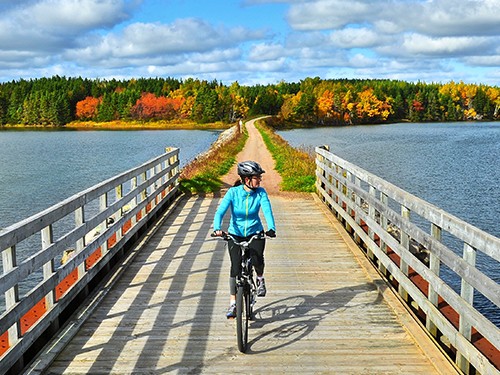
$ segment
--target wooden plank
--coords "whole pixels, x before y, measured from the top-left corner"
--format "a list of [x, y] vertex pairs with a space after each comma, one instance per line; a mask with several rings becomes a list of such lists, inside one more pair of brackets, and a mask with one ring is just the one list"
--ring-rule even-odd
[[234, 321], [226, 319], [224, 314], [229, 301], [228, 288], [229, 261], [223, 241], [209, 240], [212, 218], [219, 200], [194, 196], [179, 205], [179, 211], [170, 217], [136, 257], [74, 338], [45, 372], [53, 374], [72, 373], [98, 373], [121, 374], [144, 373], [229, 373], [250, 371], [254, 373], [371, 373], [453, 374], [457, 372], [451, 363], [431, 350], [426, 353], [421, 350], [433, 344], [422, 339], [417, 343], [403, 322], [410, 318], [401, 311], [394, 312], [358, 260], [345, 240], [313, 199], [308, 196], [298, 199], [272, 197], [279, 238], [266, 242], [266, 278], [269, 295], [256, 301], [256, 321], [251, 323], [249, 355], [237, 351]]

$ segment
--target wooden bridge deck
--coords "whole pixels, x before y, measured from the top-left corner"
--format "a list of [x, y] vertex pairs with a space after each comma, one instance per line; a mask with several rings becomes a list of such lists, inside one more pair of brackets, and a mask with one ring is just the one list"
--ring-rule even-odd
[[51, 374], [87, 374], [240, 373], [427, 374], [451, 374], [457, 372], [421, 331], [374, 271], [364, 267], [365, 261], [362, 254], [314, 197], [295, 198], [272, 197], [279, 237], [269, 242], [266, 249], [268, 295], [257, 302], [256, 309], [257, 320], [251, 324], [249, 353], [243, 355], [237, 351], [234, 322], [224, 317], [228, 302], [228, 283], [229, 261], [223, 241], [208, 240], [213, 215], [219, 199], [196, 197], [181, 200], [173, 212], [144, 246], [124, 268], [121, 274], [71, 340], [44, 373]]

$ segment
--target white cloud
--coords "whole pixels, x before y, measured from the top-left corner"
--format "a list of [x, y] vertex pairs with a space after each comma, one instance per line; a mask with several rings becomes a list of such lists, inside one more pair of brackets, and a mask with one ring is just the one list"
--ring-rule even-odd
[[334, 31], [330, 34], [330, 39], [333, 45], [343, 48], [363, 48], [376, 46], [382, 43], [383, 38], [373, 30], [366, 28], [345, 28], [345, 29]]
[[459, 2], [455, 0], [434, 0], [424, 1], [418, 0], [402, 1], [382, 0], [378, 1], [364, 0], [355, 0], [347, 2], [342, 0], [311, 0], [291, 5], [287, 18], [292, 29], [305, 31], [339, 29], [351, 25], [361, 25], [367, 27], [376, 27], [379, 32], [393, 33], [398, 32], [417, 32], [428, 35], [441, 36], [482, 35], [497, 35], [500, 31], [500, 0], [463, 0]]
[[128, 1], [122, 0], [44, 0], [38, 1], [10, 2], [0, 16], [0, 52], [2, 52], [2, 60], [13, 58], [23, 51], [34, 58], [43, 57], [48, 54], [55, 55], [67, 49], [75, 46], [76, 40], [81, 35], [95, 30], [109, 28], [131, 17], [132, 4]]
[[405, 35], [402, 45], [402, 50], [406, 53], [418, 55], [439, 56], [461, 56], [475, 54], [482, 51], [489, 47], [490, 39], [482, 37], [454, 37], [432, 38], [424, 35], [416, 34]]
[[271, 44], [261, 43], [252, 46], [249, 53], [249, 61], [266, 61], [280, 59], [288, 54], [286, 49], [282, 45], [278, 44]]
[[[465, 58], [464, 61], [467, 64], [472, 66], [493, 67], [498, 68], [500, 65], [500, 55], [495, 55], [491, 56], [473, 56]], [[496, 70], [499, 72], [496, 76], [500, 76], [500, 69]]]
[[80, 33], [97, 29], [110, 28], [130, 18], [131, 5], [124, 0], [44, 0], [36, 2], [30, 2], [25, 6], [18, 5], [0, 14], [0, 21], [3, 33], [11, 33], [35, 37], [38, 35], [55, 37], [59, 39], [70, 38]]
[[66, 33], [74, 34], [98, 28], [110, 28], [130, 18], [131, 16], [131, 5], [123, 0], [44, 0], [33, 5], [18, 12], [19, 17], [31, 23], [33, 27], [40, 28], [46, 31], [59, 31], [63, 30]]
[[376, 65], [378, 61], [377, 59], [370, 58], [362, 54], [358, 53], [349, 59], [349, 65], [356, 68], [361, 68], [372, 67], [376, 66]]
[[409, 26], [414, 26], [416, 31], [424, 34], [438, 36], [463, 36], [498, 35], [500, 32], [500, 1], [496, 0], [463, 0], [459, 1], [451, 0], [431, 0], [419, 6], [419, 10], [414, 16], [410, 18]]
[[171, 24], [149, 23], [136, 23], [128, 26], [118, 33], [110, 33], [102, 37], [94, 37], [90, 40], [82, 40], [83, 47], [69, 51], [64, 56], [69, 59], [77, 59], [81, 62], [119, 66], [150, 64], [159, 65], [172, 65], [184, 61], [191, 60], [197, 63], [207, 63], [240, 58], [241, 52], [237, 46], [242, 42], [262, 38], [265, 34], [260, 31], [255, 32], [242, 28], [227, 29], [214, 27], [208, 23], [198, 19], [180, 19]]

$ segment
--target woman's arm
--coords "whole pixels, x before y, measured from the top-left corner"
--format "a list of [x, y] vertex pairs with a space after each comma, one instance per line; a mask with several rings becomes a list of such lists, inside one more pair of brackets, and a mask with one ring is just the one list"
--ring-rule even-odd
[[276, 231], [274, 216], [272, 210], [271, 202], [270, 201], [266, 191], [264, 189], [261, 194], [261, 206], [267, 226], [268, 230], [271, 230]]
[[233, 190], [229, 189], [223, 198], [218, 207], [214, 216], [213, 227], [214, 231], [219, 231], [223, 228], [221, 228], [222, 224], [222, 220], [224, 216], [231, 204], [232, 196], [232, 191]]

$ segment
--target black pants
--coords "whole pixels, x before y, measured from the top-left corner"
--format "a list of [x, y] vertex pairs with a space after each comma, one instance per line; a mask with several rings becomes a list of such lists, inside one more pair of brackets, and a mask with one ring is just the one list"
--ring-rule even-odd
[[[228, 240], [228, 249], [231, 261], [230, 278], [230, 294], [236, 294], [236, 277], [241, 273], [241, 262], [242, 254], [241, 247], [237, 245], [232, 240]], [[264, 259], [265, 239], [254, 239], [250, 245], [252, 264], [258, 276], [264, 274], [264, 268], [265, 264]], [[238, 241], [236, 242], [247, 241], [253, 236], [245, 237], [232, 236]]]

